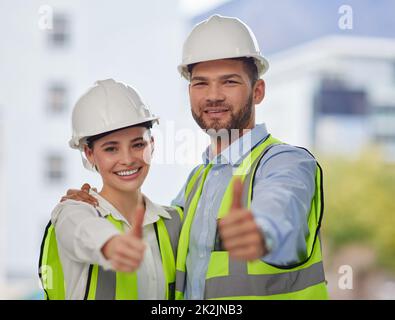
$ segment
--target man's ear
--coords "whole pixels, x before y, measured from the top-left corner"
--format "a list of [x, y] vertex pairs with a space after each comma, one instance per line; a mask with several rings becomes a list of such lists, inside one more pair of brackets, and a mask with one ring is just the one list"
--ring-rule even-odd
[[265, 81], [262, 79], [260, 79], [256, 81], [256, 82], [253, 89], [253, 100], [255, 105], [260, 104], [263, 100], [265, 96]]

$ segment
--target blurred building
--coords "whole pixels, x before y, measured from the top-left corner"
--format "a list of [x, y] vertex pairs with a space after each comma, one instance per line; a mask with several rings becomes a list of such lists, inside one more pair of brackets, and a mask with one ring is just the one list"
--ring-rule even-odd
[[[395, 21], [394, 17], [395, 7], [395, 2], [391, 0], [362, 1], [358, 0], [333, 0], [329, 1], [321, 0], [283, 0], [279, 1], [265, 0], [230, 0], [193, 18], [190, 24], [195, 24], [213, 14], [220, 14], [230, 16], [235, 16], [245, 21], [254, 32], [264, 54], [273, 54], [301, 44], [315, 40], [328, 35], [345, 35], [369, 37], [395, 38]], [[350, 16], [351, 28], [345, 28], [341, 26], [341, 22], [346, 13]]]
[[[163, 124], [170, 120], [177, 122], [190, 115], [188, 108], [180, 108], [185, 104], [181, 95], [182, 82], [176, 70], [183, 38], [184, 24], [178, 9], [178, 0], [122, 1], [71, 1], [49, 0], [44, 2], [36, 0], [30, 1], [0, 1], [0, 89], [0, 221], [0, 298], [20, 298], [32, 288], [38, 288], [37, 270], [40, 245], [44, 230], [53, 208], [68, 188], [79, 188], [84, 181], [100, 187], [98, 176], [83, 169], [79, 153], [70, 149], [67, 144], [71, 134], [71, 110], [78, 97], [98, 79], [114, 78], [133, 85], [139, 90], [155, 114], [160, 115]], [[178, 191], [189, 171], [176, 165], [156, 166], [156, 173], [148, 178], [144, 191], [157, 201], [168, 204]], [[159, 179], [174, 182], [160, 188], [155, 182]]]
[[[113, 78], [132, 84], [140, 91], [154, 113], [161, 117], [162, 143], [157, 143], [155, 153], [164, 156], [165, 162], [153, 166], [143, 189], [152, 199], [167, 205], [185, 180], [191, 166], [182, 166], [166, 153], [170, 143], [180, 142], [176, 136], [168, 136], [177, 125], [196, 128], [189, 111], [185, 84], [175, 70], [180, 58], [186, 23], [179, 11], [177, 0], [121, 1], [111, 2], [103, 0], [65, 1], [57, 0], [37, 1], [9, 0], [0, 2], [0, 144], [0, 298], [18, 298], [38, 287], [37, 268], [40, 242], [51, 211], [67, 188], [77, 188], [85, 181], [99, 187], [99, 177], [83, 169], [79, 153], [69, 149], [67, 143], [70, 137], [70, 119], [73, 103], [95, 80]], [[358, 13], [353, 31], [345, 31], [338, 28], [338, 8], [344, 1], [288, 0], [277, 2], [266, 0], [234, 0], [189, 22], [193, 24], [213, 13], [238, 16], [249, 24], [257, 36], [264, 54], [269, 53], [271, 68], [265, 77], [267, 84], [267, 97], [257, 111], [257, 120], [266, 122], [270, 131], [276, 136], [290, 143], [316, 148], [326, 152], [352, 152], [360, 150], [368, 142], [378, 143], [384, 147], [389, 158], [395, 157], [395, 96], [395, 45], [392, 39], [376, 39], [371, 37], [395, 37], [393, 13], [395, 8], [392, 0], [378, 0], [373, 3], [354, 0], [347, 1]], [[330, 34], [349, 35], [354, 37], [325, 37]], [[373, 24], [372, 17], [380, 17]]]
[[[309, 0], [273, 2], [269, 0], [232, 0], [193, 18], [191, 24], [197, 23], [213, 14], [219, 14], [238, 17], [248, 24], [256, 36], [262, 52], [269, 58], [270, 69], [264, 76], [267, 87], [265, 100], [257, 109], [257, 122], [266, 122], [270, 131], [286, 142], [311, 148], [326, 153], [358, 154], [364, 147], [370, 144], [380, 145], [384, 150], [387, 160], [395, 160], [395, 23], [393, 17], [395, 3], [390, 0], [378, 0], [373, 3], [365, 1], [351, 0], [345, 4], [343, 0], [323, 1]], [[350, 25], [346, 28], [340, 23], [346, 11]]]
[[267, 122], [275, 135], [290, 143], [303, 145], [323, 153], [335, 153], [356, 155], [364, 148], [370, 145], [380, 146], [388, 160], [395, 160], [395, 39], [332, 36], [327, 37], [280, 52], [270, 57], [271, 68], [265, 77], [267, 84], [266, 100], [257, 109], [258, 120]]
[[[371, 145], [380, 146], [387, 160], [395, 164], [395, 22], [394, 18], [395, 2], [391, 0], [364, 1], [354, 0], [334, 0], [330, 1], [304, 0], [297, 1], [289, 0], [276, 1], [264, 0], [232, 0], [193, 18], [192, 25], [214, 14], [238, 17], [247, 23], [255, 34], [263, 54], [268, 57], [270, 68], [264, 76], [266, 84], [266, 96], [262, 104], [257, 107], [257, 122], [265, 122], [273, 135], [291, 144], [307, 147], [322, 154], [339, 154], [357, 158], [360, 151]], [[376, 258], [369, 247], [360, 249], [344, 247], [340, 253], [336, 252], [334, 261], [326, 258], [326, 273], [331, 297], [335, 299], [394, 299], [395, 289], [393, 274], [378, 268]], [[338, 266], [350, 264], [355, 267], [354, 290], [344, 290], [338, 283], [343, 278]], [[340, 23], [347, 10], [349, 26], [345, 28]], [[389, 208], [388, 215], [394, 211]]]

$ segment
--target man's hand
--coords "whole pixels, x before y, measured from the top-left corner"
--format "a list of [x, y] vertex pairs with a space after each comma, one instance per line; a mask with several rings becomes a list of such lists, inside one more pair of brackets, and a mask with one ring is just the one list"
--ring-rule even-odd
[[133, 272], [137, 270], [143, 260], [145, 248], [145, 244], [142, 239], [143, 232], [142, 231], [142, 225], [143, 223], [145, 210], [143, 206], [139, 206], [136, 211], [134, 219], [134, 225], [128, 232], [122, 235], [118, 235], [113, 237], [106, 242], [102, 248], [102, 252], [105, 258], [111, 261], [112, 266], [115, 271], [124, 272]]
[[251, 211], [242, 207], [242, 184], [240, 179], [235, 179], [233, 186], [233, 197], [231, 209], [227, 215], [219, 221], [219, 230], [225, 250], [229, 251], [229, 256], [235, 259], [242, 260], [255, 260], [265, 255], [267, 251], [264, 238], [258, 226], [255, 222]]
[[62, 202], [68, 199], [85, 202], [94, 206], [94, 207], [98, 206], [98, 200], [94, 197], [89, 194], [89, 190], [91, 189], [90, 185], [86, 182], [81, 188], [81, 190], [75, 189], [70, 189], [68, 190], [66, 195], [61, 198], [60, 202]]

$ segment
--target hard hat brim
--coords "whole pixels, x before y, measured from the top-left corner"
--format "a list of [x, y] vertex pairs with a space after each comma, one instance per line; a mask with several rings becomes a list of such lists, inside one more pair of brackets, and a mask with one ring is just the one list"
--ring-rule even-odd
[[109, 126], [100, 130], [93, 132], [87, 132], [82, 134], [78, 137], [75, 137], [69, 140], [69, 143], [68, 143], [71, 148], [76, 149], [82, 150], [84, 145], [87, 138], [100, 134], [113, 131], [115, 130], [119, 130], [147, 122], [150, 122], [159, 124], [159, 117], [154, 116], [154, 117], [145, 118], [143, 122], [140, 121], [136, 122], [128, 122], [120, 123], [115, 125]]
[[263, 56], [258, 54], [256, 55], [244, 55], [236, 56], [224, 57], [209, 59], [206, 60], [200, 59], [186, 63], [181, 64], [177, 67], [178, 71], [181, 75], [183, 77], [187, 80], [190, 80], [190, 75], [188, 70], [188, 66], [194, 64], [211, 61], [220, 60], [239, 58], [245, 57], [247, 58], [249, 57], [254, 58], [257, 68], [258, 72], [258, 76], [261, 77], [266, 73], [269, 68], [269, 63], [267, 59]]

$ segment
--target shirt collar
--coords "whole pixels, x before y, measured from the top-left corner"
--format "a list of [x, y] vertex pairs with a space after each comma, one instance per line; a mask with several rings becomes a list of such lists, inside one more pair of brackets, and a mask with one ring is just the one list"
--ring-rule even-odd
[[[147, 197], [143, 195], [144, 200], [146, 209], [144, 217], [143, 226], [154, 223], [159, 220], [159, 216], [168, 219], [172, 219], [168, 212], [158, 205], [153, 202]], [[89, 193], [98, 199], [99, 204], [96, 208], [103, 217], [105, 217], [111, 214], [116, 220], [120, 220], [129, 225], [129, 223], [121, 213], [107, 200], [97, 193], [91, 189]]]
[[233, 166], [238, 166], [242, 161], [245, 156], [261, 141], [265, 139], [268, 135], [266, 125], [263, 123], [257, 125], [238, 139], [225, 149], [218, 155], [215, 158], [212, 153], [211, 145], [206, 148], [202, 155], [203, 163], [206, 165], [210, 163], [217, 164], [229, 164]]

